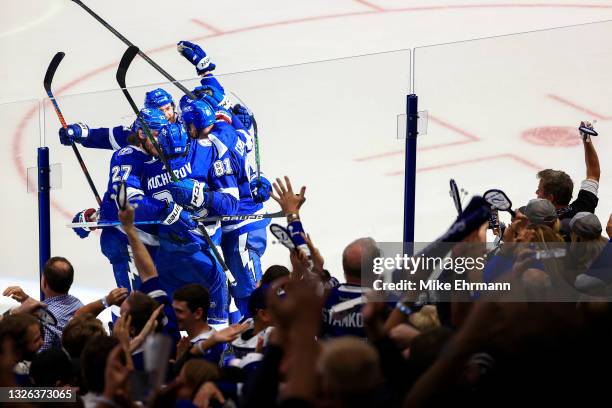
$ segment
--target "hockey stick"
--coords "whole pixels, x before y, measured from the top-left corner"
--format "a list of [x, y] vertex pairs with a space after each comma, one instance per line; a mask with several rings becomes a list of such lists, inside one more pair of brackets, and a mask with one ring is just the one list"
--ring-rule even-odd
[[[281, 218], [285, 216], [283, 212], [282, 211], [274, 213], [258, 214], [234, 215], [228, 215], [216, 216], [198, 220], [197, 218], [196, 221], [220, 221], [224, 222], [229, 221], [236, 221], [257, 220], [275, 218]], [[117, 221], [110, 221], [108, 222], [102, 222], [100, 223], [94, 222], [70, 223], [65, 225], [70, 228], [82, 228], [86, 227], [91, 228], [102, 228], [115, 227], [121, 225], [121, 223]], [[134, 222], [134, 225], [150, 225], [161, 224], [161, 221], [138, 221]]]
[[[57, 52], [48, 66], [43, 83], [45, 90], [53, 105], [56, 113], [63, 128], [67, 130], [67, 124], [60, 109], [51, 89], [51, 86], [55, 72], [65, 55], [63, 52]], [[81, 155], [74, 141], [71, 141], [71, 147], [94, 195], [98, 204], [101, 205], [101, 199]]]
[[231, 92], [231, 93], [246, 110], [250, 117], [253, 123], [253, 127], [255, 151], [256, 168], [257, 178], [259, 181], [261, 172], [260, 169], [261, 165], [260, 164], [260, 159], [258, 131], [257, 123], [253, 113], [250, 109], [235, 93]]
[[[147, 125], [140, 115], [138, 108], [127, 89], [125, 80], [128, 68], [135, 57], [140, 52], [137, 46], [130, 45], [123, 55], [116, 73], [116, 79], [123, 93], [144, 129], [148, 139], [151, 141], [158, 156], [164, 165], [172, 181], [175, 182], [180, 181], [174, 173], [162, 151]], [[219, 263], [224, 271], [228, 280], [230, 281], [230, 285], [235, 285], [236, 282], [218, 250], [216, 246], [211, 239], [204, 226], [198, 226], [199, 230]]]
[[[196, 99], [194, 95], [178, 81], [162, 68], [143, 52], [137, 48], [137, 53], [154, 68], [166, 78], [192, 99]], [[109, 24], [80, 0], [71, 0], [81, 7], [123, 42], [130, 47], [135, 46], [131, 42]]]

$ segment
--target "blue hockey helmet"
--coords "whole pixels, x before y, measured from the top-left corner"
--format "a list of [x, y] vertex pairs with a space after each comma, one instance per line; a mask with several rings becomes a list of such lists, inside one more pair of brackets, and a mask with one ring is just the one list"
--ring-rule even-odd
[[198, 131], [207, 127], [215, 123], [215, 109], [207, 102], [200, 100], [192, 100], [186, 95], [181, 98], [180, 103], [182, 114], [182, 118], [187, 128], [189, 128], [192, 123]]
[[[140, 118], [142, 118], [150, 130], [155, 130], [159, 131], [163, 125], [165, 125], [169, 123], [164, 114], [158, 109], [154, 109], [144, 108], [139, 113]], [[139, 118], [136, 118], [132, 126], [132, 130], [135, 134], [141, 128], [144, 133], [144, 128]]]
[[161, 88], [158, 88], [153, 90], [146, 93], [145, 96], [144, 107], [152, 109], [158, 109], [166, 105], [174, 103], [172, 96], [168, 92]]
[[172, 124], [169, 124], [162, 126], [158, 135], [158, 142], [164, 154], [170, 156], [182, 154], [187, 150], [188, 136], [182, 125], [176, 123]]

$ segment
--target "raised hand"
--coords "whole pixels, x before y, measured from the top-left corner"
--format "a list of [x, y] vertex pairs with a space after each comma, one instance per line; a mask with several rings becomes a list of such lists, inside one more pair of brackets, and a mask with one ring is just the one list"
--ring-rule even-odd
[[133, 368], [131, 368], [121, 362], [121, 353], [123, 350], [121, 345], [117, 345], [111, 352], [107, 358], [105, 370], [104, 397], [112, 401], [117, 399], [122, 400], [129, 400], [130, 393], [129, 390], [129, 375]]
[[213, 382], [206, 382], [199, 388], [193, 400], [194, 405], [199, 408], [210, 408], [212, 400], [216, 400], [221, 404], [225, 404], [225, 398], [221, 392]]
[[125, 209], [123, 210], [119, 210], [118, 215], [118, 217], [121, 222], [123, 227], [129, 229], [134, 228], [134, 224], [135, 213], [134, 209], [132, 205], [128, 203]]
[[273, 185], [276, 195], [271, 192], [271, 197], [278, 203], [285, 214], [293, 213], [297, 213], [305, 201], [305, 195], [306, 187], [302, 186], [299, 193], [294, 193], [292, 187], [291, 183], [288, 177], [284, 176], [285, 183], [279, 178], [277, 178]]
[[216, 65], [210, 61], [210, 58], [202, 48], [196, 44], [192, 43], [188, 41], [180, 41], [177, 45], [178, 52], [195, 66], [198, 75], [202, 75], [206, 73], [215, 69]]
[[126, 288], [115, 288], [110, 291], [106, 297], [107, 301], [109, 305], [113, 305], [120, 306], [123, 301], [127, 298], [128, 294], [128, 289]]
[[23, 303], [26, 299], [30, 298], [29, 297], [21, 287], [17, 286], [9, 286], [4, 290], [3, 295], [3, 296], [10, 297], [20, 303]]
[[247, 330], [250, 326], [248, 322], [241, 323], [243, 324], [238, 323], [227, 327], [219, 331], [214, 332], [211, 337], [217, 343], [228, 343], [233, 341], [237, 339], [240, 334]]
[[324, 259], [321, 254], [318, 248], [315, 247], [309, 234], [301, 233], [310, 251], [311, 257], [313, 264], [313, 271], [318, 273], [322, 273], [324, 268]]
[[150, 317], [138, 335], [131, 340], [130, 345], [130, 349], [132, 352], [141, 346], [149, 335], [154, 332], [158, 325], [158, 317], [163, 309], [163, 305], [159, 305], [156, 310], [152, 313]]

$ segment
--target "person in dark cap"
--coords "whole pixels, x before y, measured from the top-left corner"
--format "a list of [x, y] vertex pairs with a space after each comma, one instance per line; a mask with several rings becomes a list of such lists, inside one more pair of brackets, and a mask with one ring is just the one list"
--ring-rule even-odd
[[537, 225], [545, 225], [551, 228], [555, 229], [558, 219], [554, 205], [548, 199], [531, 199], [522, 212], [529, 219], [530, 224]]
[[583, 240], [602, 239], [607, 242], [605, 238], [601, 236], [603, 229], [600, 221], [595, 214], [587, 212], [579, 212], [569, 222], [571, 232], [577, 239]]
[[599, 255], [608, 243], [608, 239], [602, 236], [602, 226], [597, 216], [588, 212], [579, 212], [569, 222], [571, 240], [570, 249], [570, 255], [568, 258], [568, 268], [574, 269], [575, 285], [578, 289], [590, 286], [588, 277], [583, 275], [593, 262]]

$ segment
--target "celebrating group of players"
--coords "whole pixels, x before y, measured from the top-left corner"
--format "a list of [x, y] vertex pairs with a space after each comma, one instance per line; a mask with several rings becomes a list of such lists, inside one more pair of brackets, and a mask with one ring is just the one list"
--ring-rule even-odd
[[[247, 108], [239, 104], [233, 105], [218, 80], [212, 75], [215, 65], [198, 45], [182, 40], [177, 47], [180, 54], [194, 65], [202, 83], [193, 90], [196, 100], [183, 96], [179, 102], [180, 113], [169, 92], [159, 88], [146, 93], [144, 107], [131, 127], [91, 128], [79, 122], [59, 130], [61, 144], [81, 143], [84, 147], [115, 150], [111, 159], [108, 186], [99, 209], [87, 209], [76, 214], [74, 222], [112, 222], [118, 220], [118, 209], [114, 197], [121, 182], [125, 184], [128, 199], [136, 209], [136, 221], [139, 234], [155, 262], [163, 289], [170, 294], [180, 287], [190, 283], [200, 283], [209, 290], [211, 301], [208, 318], [212, 325], [224, 325], [235, 321], [246, 313], [248, 300], [261, 276], [260, 258], [266, 249], [266, 229], [270, 219], [249, 219], [229, 221], [207, 221], [207, 216], [264, 214], [263, 202], [270, 198], [271, 184], [260, 172], [256, 164], [252, 116]], [[111, 263], [117, 285], [133, 291], [139, 288], [139, 278], [130, 267], [130, 256], [127, 237], [118, 225], [112, 228], [103, 228], [100, 239], [101, 250]], [[210, 242], [222, 248], [223, 257], [229, 269], [231, 286], [218, 254], [213, 252]], [[88, 237], [91, 228], [81, 227], [74, 230], [82, 238]]]

